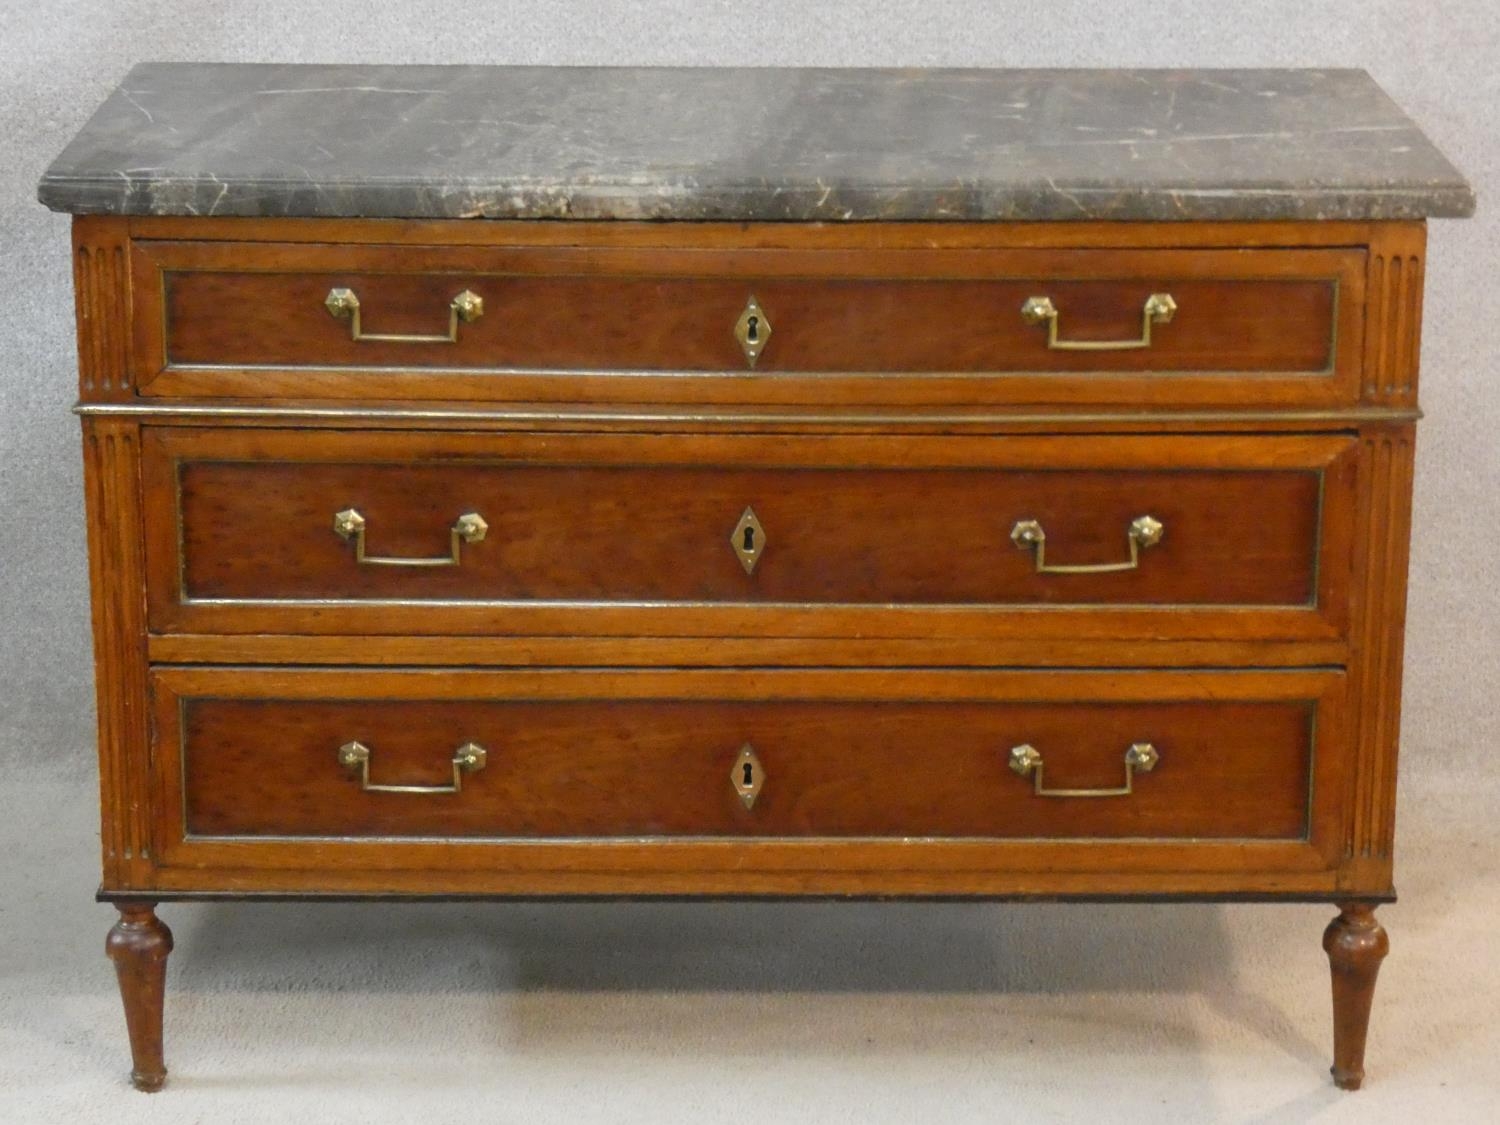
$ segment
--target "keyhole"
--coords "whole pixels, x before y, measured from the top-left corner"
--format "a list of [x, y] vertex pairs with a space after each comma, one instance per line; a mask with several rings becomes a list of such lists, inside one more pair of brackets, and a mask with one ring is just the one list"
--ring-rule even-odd
[[742, 787], [746, 789], [751, 789], [754, 787], [753, 772], [753, 763], [746, 763], [742, 766], [743, 774]]
[[743, 532], [743, 551], [747, 554], [753, 554], [756, 550], [754, 542], [755, 529], [752, 527], [746, 527]]
[[748, 318], [746, 335], [748, 342], [753, 344], [758, 342], [758, 316], [753, 315]]

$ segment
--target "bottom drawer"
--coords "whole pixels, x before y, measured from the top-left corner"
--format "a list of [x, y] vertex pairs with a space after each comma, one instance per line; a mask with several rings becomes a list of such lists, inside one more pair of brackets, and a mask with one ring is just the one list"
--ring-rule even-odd
[[796, 672], [374, 671], [159, 669], [154, 675], [160, 762], [176, 839], [283, 838], [508, 840], [758, 838], [1301, 840], [1309, 838], [1315, 758], [1337, 752], [1337, 727], [1326, 714], [1343, 680], [1334, 672]]

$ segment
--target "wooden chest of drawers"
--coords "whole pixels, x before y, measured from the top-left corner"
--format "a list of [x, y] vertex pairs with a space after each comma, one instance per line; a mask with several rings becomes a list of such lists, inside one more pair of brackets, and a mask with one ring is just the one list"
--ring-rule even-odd
[[[1129, 182], [1071, 223], [1065, 207], [1077, 175], [1037, 195], [992, 168], [975, 170], [971, 196], [837, 196], [833, 210], [693, 180], [701, 210], [577, 178], [568, 223], [508, 188], [528, 171], [496, 165], [470, 211], [396, 195], [401, 175], [341, 178], [370, 194], [337, 205], [208, 161], [216, 133], [184, 89], [224, 101], [315, 79], [324, 68], [145, 68], [132, 73], [129, 103], [156, 94], [139, 166], [194, 171], [109, 196], [94, 141], [128, 127], [117, 95], [43, 183], [43, 199], [72, 211], [99, 692], [104, 888], [123, 916], [111, 934], [141, 1089], [162, 1084], [160, 1021], [168, 932], [153, 912], [160, 900], [223, 896], [944, 896], [1329, 900], [1341, 905], [1325, 941], [1334, 965], [1337, 1081], [1359, 1085], [1371, 991], [1386, 941], [1371, 908], [1390, 899], [1397, 722], [1425, 215], [1465, 213], [1468, 189], [1426, 142], [1375, 189], [1352, 172], [1257, 212], [1255, 184]], [[1242, 113], [1279, 82], [1310, 116], [1358, 104], [1415, 132], [1363, 77], [1246, 72]], [[1049, 89], [1088, 77], [830, 75], [881, 96], [959, 81]], [[523, 97], [528, 71], [453, 70], [446, 77]], [[660, 72], [577, 72], [579, 84], [658, 80]], [[1152, 75], [1190, 108], [1194, 77]], [[357, 95], [328, 112], [365, 112]]]

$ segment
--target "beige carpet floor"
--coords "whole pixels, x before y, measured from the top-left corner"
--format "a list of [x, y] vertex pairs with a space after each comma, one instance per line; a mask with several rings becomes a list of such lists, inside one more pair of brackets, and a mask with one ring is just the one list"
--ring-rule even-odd
[[1365, 1092], [1340, 1094], [1326, 1076], [1331, 1021], [1320, 933], [1331, 912], [1324, 906], [439, 904], [426, 906], [192, 904], [162, 908], [178, 939], [168, 981], [168, 1090], [150, 1097], [129, 1090], [124, 1029], [102, 940], [114, 912], [91, 899], [96, 877], [94, 792], [89, 778], [8, 785], [0, 801], [0, 1122], [438, 1123], [982, 1122], [1500, 1122], [1499, 788], [1442, 789], [1415, 778], [1402, 791], [1401, 902], [1382, 911], [1394, 940], [1377, 999]]

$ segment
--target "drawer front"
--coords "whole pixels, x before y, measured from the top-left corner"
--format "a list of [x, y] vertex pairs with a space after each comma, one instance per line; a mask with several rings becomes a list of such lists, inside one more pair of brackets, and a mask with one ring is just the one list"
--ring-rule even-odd
[[1247, 840], [1304, 841], [1310, 832], [1315, 757], [1339, 754], [1337, 721], [1319, 724], [1341, 677], [1327, 673], [1082, 674], [817, 673], [297, 673], [164, 670], [154, 677], [160, 750], [183, 838], [431, 838], [550, 840], [578, 838], [909, 838]]
[[1304, 636], [1339, 636], [1346, 598], [1335, 559], [1346, 558], [1349, 438], [1006, 438], [912, 439], [321, 434], [161, 430], [146, 442], [151, 619], [156, 631], [471, 631], [670, 634], [723, 630], [771, 635], [786, 627], [832, 635], [875, 628], [930, 636], [935, 628], [1031, 628], [1041, 610], [1076, 620], [1110, 611], [1152, 631], [1170, 617], [1212, 635], [1227, 615]]
[[778, 402], [945, 403], [1336, 402], [1352, 393], [1361, 334], [1362, 250], [725, 250], [366, 247], [203, 243], [137, 244], [139, 384], [149, 394], [608, 401]]

